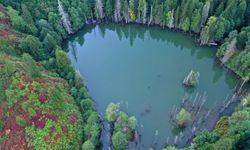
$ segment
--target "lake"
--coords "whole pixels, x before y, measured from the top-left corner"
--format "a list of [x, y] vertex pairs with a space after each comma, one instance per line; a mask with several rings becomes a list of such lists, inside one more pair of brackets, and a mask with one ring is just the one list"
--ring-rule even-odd
[[[105, 109], [110, 102], [120, 103], [123, 110], [129, 114], [137, 117], [142, 135], [139, 145], [140, 149], [145, 149], [150, 146], [162, 147], [168, 137], [174, 137], [171, 125], [169, 121], [169, 116], [173, 107], [180, 105], [185, 94], [194, 95], [198, 93], [202, 94], [206, 94], [207, 100], [205, 104], [209, 109], [224, 100], [228, 94], [232, 93], [233, 89], [236, 84], [236, 79], [219, 66], [215, 61], [216, 47], [200, 47], [194, 43], [195, 39], [192, 36], [165, 30], [158, 27], [145, 27], [138, 25], [125, 25], [104, 24], [95, 26], [88, 26], [65, 42], [65, 48], [69, 51], [68, 55], [76, 69], [80, 71], [89, 90], [90, 95], [96, 102], [97, 110], [104, 115]], [[192, 68], [200, 73], [199, 85], [192, 89], [185, 88], [182, 84], [184, 77], [189, 73]]]

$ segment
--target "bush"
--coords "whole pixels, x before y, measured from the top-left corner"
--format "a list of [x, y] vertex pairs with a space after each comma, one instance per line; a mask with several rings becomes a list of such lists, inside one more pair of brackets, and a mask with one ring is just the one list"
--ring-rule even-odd
[[1, 119], [0, 122], [0, 132], [4, 127], [4, 123]]
[[194, 144], [194, 147], [197, 148], [205, 149], [209, 147], [211, 148], [212, 145], [210, 144], [212, 144], [219, 140], [220, 136], [215, 133], [211, 132], [213, 133], [209, 133], [208, 131], [201, 131], [203, 132], [199, 132], [193, 140]]
[[89, 116], [88, 121], [87, 119], [87, 124], [85, 125], [84, 130], [85, 139], [89, 139], [94, 145], [97, 145], [99, 143], [100, 129], [101, 128], [99, 122], [99, 116], [97, 112], [92, 111]]
[[24, 128], [28, 125], [26, 121], [22, 118], [20, 116], [16, 116], [16, 123], [22, 127]]
[[182, 110], [177, 114], [176, 118], [178, 126], [182, 128], [186, 126], [185, 125], [189, 120], [190, 122], [191, 117], [191, 114], [184, 109], [180, 109]]
[[231, 126], [243, 121], [250, 119], [250, 115], [249, 112], [248, 112], [244, 110], [243, 110], [241, 111], [240, 111], [233, 113], [234, 114], [230, 117], [229, 122]]
[[19, 12], [13, 9], [12, 7], [8, 6], [7, 8], [7, 12], [11, 20], [11, 23], [13, 27], [17, 30], [25, 32], [23, 31], [25, 31], [27, 26], [24, 20], [20, 15], [19, 17]]
[[22, 58], [25, 64], [24, 63], [24, 67], [25, 71], [26, 71], [33, 77], [41, 77], [41, 73], [36, 63], [30, 55], [26, 53], [25, 52], [22, 56]]
[[82, 114], [84, 121], [88, 121], [86, 120], [88, 119], [90, 114], [91, 114], [94, 109], [93, 102], [91, 99], [85, 99], [80, 101], [80, 105], [82, 112], [85, 112]]
[[125, 150], [128, 143], [128, 141], [125, 134], [119, 131], [115, 133], [112, 137], [112, 143], [114, 147], [115, 150]]
[[7, 58], [7, 55], [0, 53], [0, 64], [3, 65], [4, 65], [4, 67], [0, 69], [0, 75], [7, 74], [11, 74], [15, 72], [16, 70], [14, 62], [13, 62]]
[[28, 110], [29, 115], [32, 117], [36, 116], [37, 114], [35, 110], [33, 108], [29, 107]]
[[7, 82], [6, 79], [2, 78], [0, 78], [0, 98], [1, 96], [0, 102], [4, 100], [6, 100], [5, 86], [6, 82]]
[[95, 147], [92, 142], [88, 140], [89, 141], [84, 142], [84, 144], [82, 146], [82, 150], [95, 150]]
[[214, 132], [220, 135], [224, 136], [228, 136], [229, 132], [228, 134], [229, 124], [229, 117], [225, 116], [223, 116], [217, 123], [215, 127]]
[[48, 93], [50, 98], [50, 102], [52, 106], [56, 109], [59, 109], [63, 107], [64, 99], [63, 95], [62, 95], [61, 91], [56, 88], [51, 88], [47, 91], [49, 91]]
[[170, 146], [163, 149], [164, 150], [178, 150], [178, 149], [172, 146]]
[[71, 62], [68, 57], [66, 53], [63, 51], [59, 49], [57, 49], [56, 52], [56, 63], [58, 67], [64, 71], [66, 71], [69, 67], [71, 64]]
[[107, 108], [106, 111], [106, 118], [109, 122], [113, 122], [117, 119], [119, 111], [120, 105], [118, 104], [110, 103]]
[[134, 129], [136, 128], [138, 124], [137, 119], [133, 116], [129, 118], [129, 126], [132, 130], [136, 130]]
[[23, 51], [24, 52], [28, 53], [33, 56], [36, 60], [41, 60], [45, 59], [45, 54], [42, 48], [42, 44], [37, 37], [31, 36], [33, 35], [29, 35], [26, 37], [21, 39], [20, 42], [19, 46]]
[[233, 140], [229, 138], [223, 138], [225, 139], [221, 139], [214, 144], [213, 149], [214, 150], [232, 150], [233, 148]]
[[90, 97], [88, 93], [88, 89], [87, 91], [86, 87], [83, 87], [79, 89], [78, 96], [80, 98], [89, 98]]
[[78, 94], [78, 92], [76, 88], [74, 87], [72, 87], [70, 91], [72, 96], [76, 99]]

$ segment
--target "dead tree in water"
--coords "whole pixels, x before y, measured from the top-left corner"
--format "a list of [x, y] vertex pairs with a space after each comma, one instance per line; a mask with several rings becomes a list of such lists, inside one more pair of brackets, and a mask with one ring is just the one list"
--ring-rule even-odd
[[217, 105], [212, 108], [207, 108], [205, 104], [207, 100], [207, 98], [206, 93], [202, 94], [200, 94], [196, 93], [192, 98], [192, 95], [188, 96], [186, 95], [183, 97], [181, 105], [178, 107], [174, 107], [171, 112], [170, 119], [170, 120], [175, 128], [176, 126], [176, 121], [175, 119], [177, 115], [176, 115], [181, 109], [185, 109], [191, 114], [191, 118], [189, 122], [187, 122], [186, 127], [186, 128], [182, 130], [179, 134], [175, 135], [171, 141], [167, 143], [168, 145], [185, 146], [186, 144], [190, 144], [194, 135], [199, 131], [204, 130], [212, 130], [218, 119], [224, 114], [230, 113], [230, 111], [233, 107], [238, 98], [238, 94], [232, 94], [231, 96], [227, 96], [227, 97], [223, 103]]
[[200, 76], [199, 72], [194, 72], [196, 71], [191, 70], [189, 74], [185, 77], [183, 81], [183, 85], [184, 85], [188, 87], [196, 86], [198, 84], [199, 80], [199, 76]]

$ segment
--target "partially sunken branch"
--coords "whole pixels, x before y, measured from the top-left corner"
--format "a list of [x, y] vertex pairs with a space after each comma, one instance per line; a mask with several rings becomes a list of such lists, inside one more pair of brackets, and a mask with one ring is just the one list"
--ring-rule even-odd
[[188, 73], [188, 77], [187, 75], [183, 81], [183, 85], [187, 86], [188, 87], [196, 86], [199, 82], [199, 76], [200, 76], [199, 72], [194, 72], [196, 71], [191, 70], [189, 74]]

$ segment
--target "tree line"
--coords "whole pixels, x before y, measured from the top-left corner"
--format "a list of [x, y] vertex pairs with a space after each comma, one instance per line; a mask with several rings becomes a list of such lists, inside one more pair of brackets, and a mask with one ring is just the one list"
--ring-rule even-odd
[[248, 26], [250, 26], [250, 0], [56, 0], [31, 0], [27, 1], [21, 0], [0, 0], [1, 3], [8, 7], [7, 12], [11, 20], [11, 24], [14, 29], [24, 34], [22, 38], [16, 46], [22, 53], [28, 53], [37, 61], [41, 61], [44, 67], [48, 70], [56, 72], [62, 77], [68, 81], [70, 86], [70, 91], [83, 112], [84, 128], [84, 137], [85, 145], [92, 145], [92, 147], [97, 147], [100, 130], [98, 116], [94, 110], [92, 101], [84, 85], [77, 85], [77, 80], [80, 80], [79, 76], [74, 70], [69, 62], [65, 53], [60, 50], [62, 41], [68, 37], [68, 35], [77, 31], [82, 27], [87, 24], [107, 21], [121, 23], [136, 23], [148, 25], [158, 25], [164, 28], [174, 29], [199, 35], [199, 41], [200, 45], [206, 45], [221, 42], [223, 43], [217, 53], [218, 58], [224, 58], [231, 44], [236, 51], [225, 64], [246, 80], [250, 78], [250, 47], [249, 36], [250, 31]]

